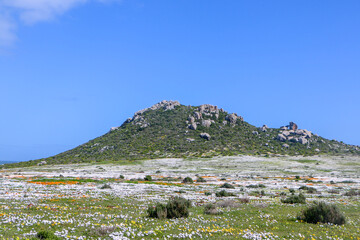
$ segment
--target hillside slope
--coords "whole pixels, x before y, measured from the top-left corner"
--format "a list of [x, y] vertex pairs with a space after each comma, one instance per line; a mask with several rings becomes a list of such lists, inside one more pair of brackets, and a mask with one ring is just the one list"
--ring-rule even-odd
[[210, 157], [219, 155], [258, 154], [306, 155], [323, 154], [353, 154], [360, 155], [360, 147], [345, 144], [334, 140], [329, 140], [313, 134], [309, 131], [298, 129], [297, 125], [293, 123], [280, 128], [256, 127], [248, 123], [235, 113], [231, 114], [222, 109], [208, 104], [197, 106], [185, 106], [176, 101], [163, 101], [149, 108], [136, 112], [133, 117], [128, 119], [119, 127], [112, 128], [109, 132], [103, 135], [75, 148], [52, 157], [16, 164], [12, 166], [24, 166], [38, 164], [59, 164], [98, 161], [110, 161], [160, 158], [171, 157]]

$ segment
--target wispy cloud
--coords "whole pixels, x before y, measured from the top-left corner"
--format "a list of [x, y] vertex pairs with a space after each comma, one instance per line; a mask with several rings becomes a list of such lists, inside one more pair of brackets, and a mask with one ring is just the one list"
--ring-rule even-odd
[[12, 44], [16, 39], [15, 31], [16, 27], [16, 26], [12, 20], [10, 18], [6, 16], [0, 15], [0, 46], [8, 46]]
[[61, 15], [67, 11], [75, 7], [86, 3], [91, 1], [95, 1], [103, 3], [115, 2], [119, 2], [121, 0], [0, 0], [0, 46], [8, 45], [13, 43], [16, 38], [16, 32], [15, 32], [17, 24], [25, 24], [29, 25], [34, 24], [39, 22], [51, 20]]

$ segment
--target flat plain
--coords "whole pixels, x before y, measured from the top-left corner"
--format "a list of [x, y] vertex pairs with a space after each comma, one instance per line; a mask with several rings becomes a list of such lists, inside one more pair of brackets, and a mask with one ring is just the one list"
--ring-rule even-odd
[[[177, 159], [161, 159], [124, 162], [106, 162], [65, 165], [46, 165], [23, 168], [0, 170], [0, 239], [30, 239], [43, 230], [53, 233], [61, 239], [229, 239], [360, 239], [360, 158], [351, 156], [325, 156], [291, 157], [285, 156], [271, 157], [238, 156], [232, 157]], [[336, 205], [344, 214], [346, 219], [345, 225], [322, 224], [324, 223], [310, 224], [297, 219], [302, 210], [317, 200]], [[147, 208], [159, 202], [164, 203], [176, 195], [191, 200], [190, 217], [173, 219], [148, 218]], [[306, 204], [287, 204], [280, 201], [292, 195], [300, 193], [306, 195]], [[216, 196], [225, 182], [234, 187], [224, 189], [234, 196], [222, 197]], [[209, 215], [204, 213], [204, 206], [212, 202], [217, 208], [217, 214]], [[195, 183], [183, 183], [184, 177], [191, 177]], [[147, 176], [152, 176], [150, 181], [143, 180]], [[196, 181], [201, 176], [206, 182]]]

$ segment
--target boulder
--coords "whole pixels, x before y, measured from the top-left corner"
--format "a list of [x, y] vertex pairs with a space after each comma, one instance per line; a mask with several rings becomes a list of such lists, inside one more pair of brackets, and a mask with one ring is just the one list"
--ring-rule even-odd
[[282, 147], [287, 148], [291, 147], [287, 144], [283, 144]]
[[286, 141], [286, 137], [282, 134], [278, 134], [277, 136], [277, 140], [282, 141]]
[[195, 141], [195, 139], [191, 138], [186, 138], [186, 141], [191, 142]]
[[242, 122], [243, 120], [243, 118], [242, 117], [237, 115], [236, 113], [231, 113], [233, 114], [228, 114], [225, 119], [231, 123], [231, 124], [235, 124], [239, 118]]
[[192, 130], [196, 130], [197, 128], [197, 124], [194, 122], [192, 123], [187, 127]]
[[188, 120], [190, 123], [194, 123], [195, 122], [195, 118], [191, 116], [189, 116]]
[[285, 131], [282, 132], [283, 135], [287, 137], [288, 136], [290, 135], [290, 132], [285, 130]]
[[252, 134], [256, 135], [260, 134], [256, 131], [252, 131]]
[[282, 126], [281, 128], [280, 126], [280, 130], [287, 130], [287, 127], [286, 126]]
[[211, 120], [202, 120], [202, 126], [206, 127], [210, 127], [211, 125]]
[[267, 132], [268, 126], [267, 125], [263, 125], [260, 129], [260, 131], [265, 132]]
[[202, 133], [201, 132], [200, 137], [205, 139], [207, 140], [210, 140], [211, 138], [210, 134], [206, 133]]
[[303, 144], [303, 145], [308, 143], [308, 140], [303, 136], [299, 138], [298, 141], [299, 143]]
[[110, 130], [110, 132], [117, 130], [119, 127], [111, 127]]
[[290, 130], [294, 130], [294, 131], [298, 129], [297, 123], [296, 125], [294, 122], [290, 122], [288, 126], [289, 131]]
[[202, 119], [202, 114], [199, 112], [194, 112], [194, 116], [196, 120], [198, 120]]

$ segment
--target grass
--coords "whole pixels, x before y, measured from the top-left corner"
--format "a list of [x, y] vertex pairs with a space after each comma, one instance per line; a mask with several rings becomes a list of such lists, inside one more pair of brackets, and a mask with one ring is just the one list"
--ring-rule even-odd
[[[360, 208], [359, 204], [350, 206], [338, 205], [350, 221], [342, 227], [319, 224], [310, 224], [302, 222], [296, 220], [296, 213], [300, 212], [305, 208], [301, 206], [286, 205], [274, 203], [262, 209], [253, 204], [243, 204], [236, 208], [225, 208], [221, 215], [210, 215], [204, 214], [202, 205], [190, 209], [190, 218], [170, 219], [161, 220], [148, 218], [146, 210], [148, 203], [134, 199], [125, 199], [115, 198], [110, 195], [103, 195], [98, 198], [80, 198], [44, 199], [35, 207], [29, 208], [21, 202], [7, 203], [8, 208], [4, 208], [4, 202], [0, 202], [0, 217], [2, 224], [0, 235], [5, 239], [31, 232], [34, 228], [36, 232], [42, 231], [61, 232], [65, 229], [71, 229], [68, 235], [75, 236], [82, 236], [89, 239], [100, 237], [101, 226], [113, 229], [113, 233], [120, 232], [129, 233], [133, 239], [141, 239], [147, 236], [151, 238], [161, 238], [169, 235], [190, 234], [196, 239], [201, 237], [216, 239], [235, 239], [239, 236], [245, 236], [257, 233], [276, 235], [280, 238], [294, 238], [298, 239], [300, 235], [307, 239], [334, 237], [345, 239], [360, 237]], [[3, 220], [10, 219], [10, 215], [13, 220], [9, 223]], [[99, 231], [88, 231], [93, 227]], [[28, 224], [22, 225], [25, 221]]]

